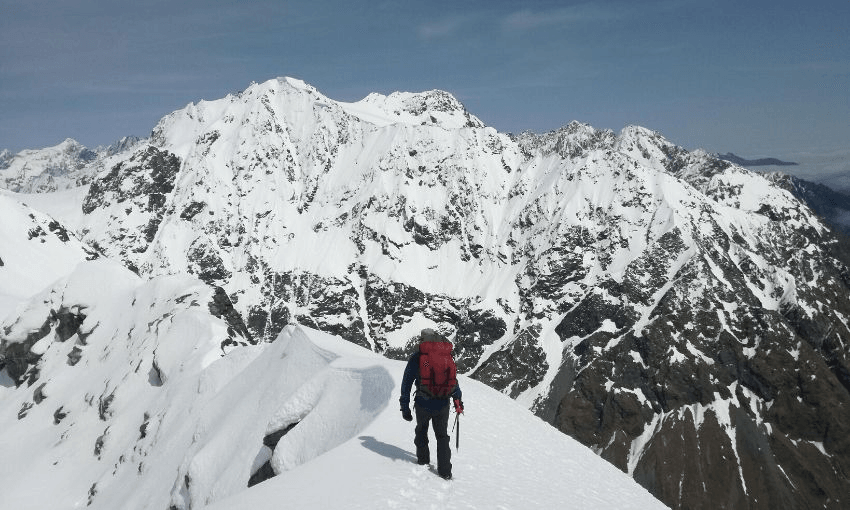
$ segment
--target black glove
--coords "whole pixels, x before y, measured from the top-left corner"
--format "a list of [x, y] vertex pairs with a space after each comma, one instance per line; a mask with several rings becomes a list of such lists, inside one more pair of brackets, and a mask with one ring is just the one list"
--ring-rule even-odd
[[407, 421], [412, 421], [413, 417], [411, 412], [409, 408], [405, 408], [401, 409], [403, 419]]

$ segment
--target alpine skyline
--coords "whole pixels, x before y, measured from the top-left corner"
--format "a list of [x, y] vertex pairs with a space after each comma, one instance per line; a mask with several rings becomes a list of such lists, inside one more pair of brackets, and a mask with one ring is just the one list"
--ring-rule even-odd
[[353, 3], [325, 0], [314, 2], [101, 2], [1, 1], [0, 13], [0, 147], [16, 151], [55, 145], [69, 136], [90, 147], [108, 144], [126, 135], [147, 136], [160, 117], [200, 98], [213, 99], [276, 76], [298, 76], [339, 100], [356, 101], [373, 92], [448, 90], [485, 123], [505, 132], [548, 131], [576, 120], [616, 131], [632, 123], [658, 131], [680, 146], [751, 156], [786, 157], [796, 151], [830, 151], [842, 148], [849, 135], [850, 43], [843, 32], [850, 18], [850, 7], [844, 2], [822, 1], [809, 4], [757, 1], [744, 3], [659, 0], [635, 2], [503, 2]]

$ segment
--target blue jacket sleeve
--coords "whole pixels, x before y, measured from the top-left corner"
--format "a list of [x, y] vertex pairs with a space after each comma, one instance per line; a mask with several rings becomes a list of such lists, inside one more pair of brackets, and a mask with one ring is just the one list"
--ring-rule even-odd
[[418, 378], [419, 362], [419, 352], [413, 354], [409, 360], [405, 369], [402, 381], [401, 389], [400, 404], [401, 410], [409, 409], [410, 403], [410, 395], [414, 382]]
[[462, 393], [460, 388], [459, 381], [458, 382], [458, 383], [451, 395], [452, 399], [462, 399]]

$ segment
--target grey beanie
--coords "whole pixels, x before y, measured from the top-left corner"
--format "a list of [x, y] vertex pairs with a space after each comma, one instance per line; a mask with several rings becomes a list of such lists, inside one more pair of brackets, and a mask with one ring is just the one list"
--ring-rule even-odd
[[421, 331], [420, 338], [420, 342], [436, 342], [445, 341], [445, 339], [438, 333], [432, 329], [426, 328]]

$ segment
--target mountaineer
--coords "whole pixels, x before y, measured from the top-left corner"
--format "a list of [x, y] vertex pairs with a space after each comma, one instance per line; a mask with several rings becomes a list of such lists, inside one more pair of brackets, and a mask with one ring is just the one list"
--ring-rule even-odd
[[418, 464], [423, 465], [430, 464], [430, 453], [428, 435], [428, 425], [432, 424], [437, 443], [437, 469], [439, 476], [448, 480], [452, 478], [451, 452], [448, 425], [450, 411], [449, 402], [452, 398], [457, 414], [463, 413], [462, 395], [457, 379], [455, 362], [451, 354], [452, 344], [444, 337], [431, 329], [421, 330], [419, 349], [410, 358], [405, 369], [401, 387], [400, 405], [403, 418], [407, 421], [412, 421], [413, 417], [410, 408], [410, 392], [415, 383], [416, 389], [414, 401], [414, 409], [416, 413], [415, 443]]

